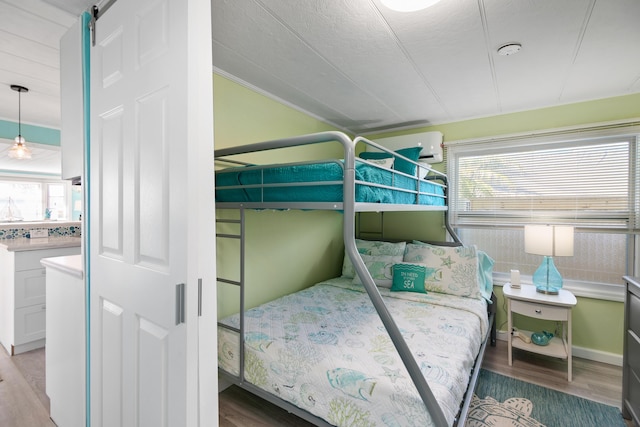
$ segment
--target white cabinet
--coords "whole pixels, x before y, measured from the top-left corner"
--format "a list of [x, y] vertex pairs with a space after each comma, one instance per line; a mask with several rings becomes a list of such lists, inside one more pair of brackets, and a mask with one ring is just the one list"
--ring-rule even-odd
[[64, 35], [60, 41], [60, 60], [61, 136], [62, 179], [69, 179], [81, 177], [83, 170], [84, 114], [83, 99], [82, 54], [81, 37], [81, 17]]
[[58, 426], [71, 427], [80, 427], [85, 425], [86, 411], [85, 378], [86, 354], [85, 291], [81, 255], [43, 259], [42, 264], [46, 266], [46, 284], [47, 288], [46, 301], [47, 340], [46, 349], [46, 392], [50, 400], [50, 417]]
[[21, 251], [12, 251], [5, 249], [0, 249], [0, 341], [10, 355], [16, 354], [42, 347], [45, 343], [46, 327], [46, 272], [44, 267], [40, 264], [40, 260], [47, 257], [80, 254], [80, 246], [75, 247]]

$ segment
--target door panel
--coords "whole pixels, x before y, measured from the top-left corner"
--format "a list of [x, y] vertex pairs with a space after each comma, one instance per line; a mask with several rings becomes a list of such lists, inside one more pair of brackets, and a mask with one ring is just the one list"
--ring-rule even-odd
[[[99, 229], [99, 252], [104, 256], [109, 256], [115, 259], [122, 260], [123, 254], [123, 194], [122, 190], [123, 184], [123, 127], [124, 109], [120, 106], [99, 116], [100, 123], [98, 127], [103, 131], [96, 143], [100, 159], [97, 161], [99, 180], [98, 193], [94, 196], [99, 198], [100, 218]], [[97, 126], [94, 120], [93, 126]]]
[[118, 0], [96, 22], [96, 46], [91, 50], [92, 73], [92, 147], [90, 191], [91, 195], [91, 240], [99, 243], [90, 246], [91, 318], [91, 357], [101, 361], [96, 366], [92, 363], [91, 395], [92, 401], [92, 426], [150, 426], [185, 425], [187, 386], [187, 324], [176, 324], [176, 283], [187, 283], [188, 240], [184, 238], [189, 224], [175, 210], [188, 208], [186, 195], [188, 152], [182, 136], [188, 133], [186, 111], [187, 100], [186, 11], [183, 2]]
[[140, 136], [137, 149], [137, 176], [139, 195], [139, 207], [136, 227], [138, 231], [136, 245], [136, 254], [137, 262], [156, 270], [166, 272], [169, 266], [169, 237], [170, 189], [169, 184], [170, 180], [168, 142], [168, 127], [167, 118], [169, 94], [165, 87], [138, 100], [136, 116], [139, 122]]
[[[217, 425], [217, 366], [215, 357], [216, 341], [215, 258], [213, 184], [213, 105], [210, 12], [210, 0], [118, 0], [97, 20], [95, 33], [96, 45], [91, 50], [91, 133], [88, 183], [89, 195], [88, 229], [90, 302], [91, 427], [177, 426]], [[184, 284], [184, 324], [176, 321], [176, 284]], [[203, 304], [203, 315], [198, 317], [199, 280], [207, 299]]]
[[140, 395], [145, 397], [140, 406], [140, 425], [147, 426], [167, 426], [166, 412], [157, 409], [168, 407], [168, 397], [166, 384], [168, 380], [167, 376], [169, 368], [168, 363], [168, 331], [161, 327], [141, 317], [139, 332], [140, 339], [139, 352], [139, 381]]
[[92, 383], [101, 382], [101, 393], [103, 397], [103, 422], [97, 425], [112, 426], [123, 425], [124, 414], [122, 405], [123, 373], [122, 347], [123, 343], [123, 315], [124, 311], [121, 307], [106, 300], [102, 299], [100, 305], [102, 309], [100, 313], [101, 333], [92, 339], [101, 339], [100, 346], [104, 351], [100, 354], [93, 354], [96, 358], [92, 358], [92, 364], [101, 364], [99, 375], [92, 375]]

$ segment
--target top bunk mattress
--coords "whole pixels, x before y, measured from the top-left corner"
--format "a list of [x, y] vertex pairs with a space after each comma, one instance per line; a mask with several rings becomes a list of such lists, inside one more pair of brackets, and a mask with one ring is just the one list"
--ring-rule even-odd
[[[245, 380], [337, 426], [365, 425], [396, 426], [433, 426], [429, 414], [363, 286], [353, 284], [351, 280], [340, 276], [249, 310], [245, 313]], [[388, 289], [378, 288], [448, 421], [452, 425], [464, 396], [473, 364], [489, 327], [485, 300], [434, 293], [392, 292]], [[218, 366], [236, 376], [239, 372], [239, 352], [238, 333], [218, 327]], [[239, 316], [235, 315], [220, 321], [230, 326], [239, 327]]]
[[[223, 169], [216, 172], [216, 185], [215, 192], [216, 202], [240, 203], [245, 202], [263, 203], [276, 202], [343, 202], [343, 188], [344, 166], [340, 159], [315, 163], [305, 163], [290, 165], [279, 165], [270, 167], [256, 166]], [[396, 172], [357, 159], [355, 167], [355, 202], [405, 205], [446, 206], [443, 185]]]

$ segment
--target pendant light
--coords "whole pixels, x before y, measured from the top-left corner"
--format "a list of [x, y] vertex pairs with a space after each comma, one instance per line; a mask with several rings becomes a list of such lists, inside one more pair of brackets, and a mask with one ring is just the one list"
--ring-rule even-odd
[[10, 158], [19, 159], [31, 159], [31, 150], [26, 146], [26, 142], [24, 138], [21, 134], [21, 92], [28, 92], [28, 88], [18, 85], [11, 85], [11, 89], [18, 92], [19, 96], [19, 123], [18, 136], [15, 137], [15, 143], [10, 149], [8, 154]]

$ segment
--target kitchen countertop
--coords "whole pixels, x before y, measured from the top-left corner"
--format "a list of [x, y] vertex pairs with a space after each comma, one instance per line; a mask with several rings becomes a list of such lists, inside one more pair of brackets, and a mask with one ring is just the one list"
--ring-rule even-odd
[[83, 274], [82, 255], [71, 255], [69, 256], [65, 256], [45, 258], [41, 259], [41, 264], [46, 267], [51, 268], [67, 273], [71, 275], [79, 278], [83, 278]]
[[42, 238], [29, 238], [7, 239], [0, 239], [0, 248], [3, 248], [9, 251], [25, 251], [43, 249], [47, 249], [71, 247], [77, 247], [81, 245], [81, 237], [53, 236], [54, 237]]

